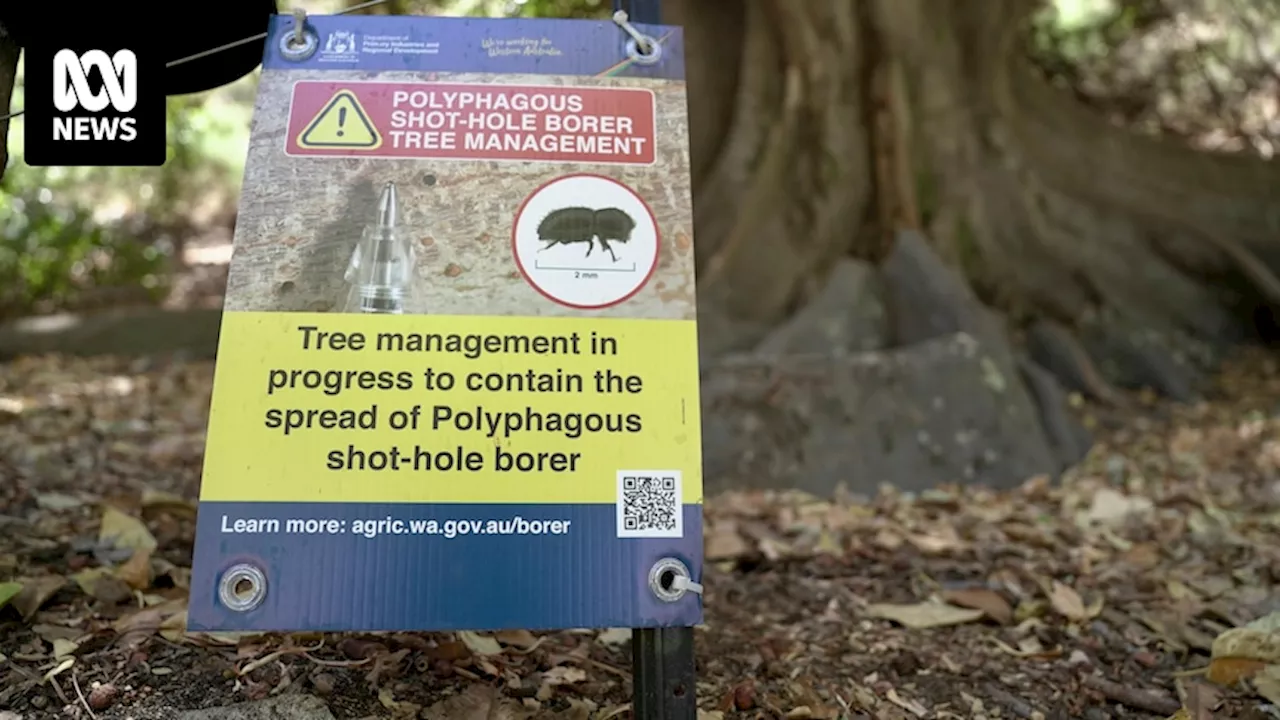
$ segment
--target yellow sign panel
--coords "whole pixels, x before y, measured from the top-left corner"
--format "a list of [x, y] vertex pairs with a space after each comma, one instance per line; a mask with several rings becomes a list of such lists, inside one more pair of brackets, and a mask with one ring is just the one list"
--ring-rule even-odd
[[683, 503], [702, 502], [696, 324], [691, 320], [462, 316], [423, 316], [412, 320], [396, 315], [232, 311], [224, 314], [202, 487], [201, 501], [374, 503], [615, 503], [619, 468], [665, 468], [681, 472]]
[[381, 146], [382, 140], [381, 136], [354, 94], [346, 89], [337, 92], [300, 134], [297, 143], [302, 148], [314, 149], [323, 148], [376, 149]]

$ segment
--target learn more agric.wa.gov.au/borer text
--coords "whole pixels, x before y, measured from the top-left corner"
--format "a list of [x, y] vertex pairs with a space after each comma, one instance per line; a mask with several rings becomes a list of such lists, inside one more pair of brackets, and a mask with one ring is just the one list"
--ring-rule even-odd
[[224, 514], [221, 518], [220, 532], [231, 534], [269, 534], [356, 535], [368, 538], [390, 535], [413, 535], [440, 536], [448, 539], [471, 535], [564, 535], [568, 533], [572, 521], [567, 519], [526, 519], [519, 516], [502, 519], [412, 519], [408, 520], [391, 517], [348, 520], [328, 518], [289, 519], [233, 517]]

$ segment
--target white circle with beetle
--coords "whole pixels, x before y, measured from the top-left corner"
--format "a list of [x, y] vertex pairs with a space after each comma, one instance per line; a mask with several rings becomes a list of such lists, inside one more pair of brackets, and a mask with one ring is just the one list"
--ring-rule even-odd
[[546, 183], [528, 196], [516, 214], [512, 239], [514, 258], [521, 273], [535, 290], [556, 303], [578, 309], [599, 309], [616, 305], [635, 295], [647, 282], [657, 266], [659, 237], [652, 211], [636, 193], [622, 183], [602, 176], [581, 174], [561, 177]]

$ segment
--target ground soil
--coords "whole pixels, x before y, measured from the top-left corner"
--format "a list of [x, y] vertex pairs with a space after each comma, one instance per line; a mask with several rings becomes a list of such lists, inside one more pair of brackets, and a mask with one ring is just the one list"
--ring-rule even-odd
[[[1190, 408], [1137, 397], [1136, 410], [1120, 417], [1081, 403], [1079, 410], [1099, 441], [1091, 455], [1058, 484], [1034, 477], [1014, 493], [946, 487], [911, 497], [887, 490], [876, 497], [825, 501], [797, 494], [738, 493], [707, 499], [706, 623], [696, 631], [702, 718], [1102, 718], [1106, 717], [1265, 718], [1276, 712], [1249, 682], [1223, 688], [1204, 675], [1213, 641], [1223, 631], [1280, 610], [1280, 357], [1254, 350], [1228, 364], [1210, 401]], [[172, 719], [180, 711], [303, 692], [323, 697], [336, 718], [627, 718], [631, 685], [629, 632], [616, 630], [499, 634], [494, 638], [449, 634], [253, 636], [188, 635], [183, 625], [212, 363], [46, 357], [0, 364], [0, 578], [18, 578], [25, 588], [0, 611], [0, 717]], [[103, 523], [115, 527], [115, 540], [102, 540]]]

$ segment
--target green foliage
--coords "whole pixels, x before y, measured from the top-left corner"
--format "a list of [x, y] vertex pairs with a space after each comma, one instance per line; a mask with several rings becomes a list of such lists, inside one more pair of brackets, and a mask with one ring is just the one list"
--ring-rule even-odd
[[[24, 127], [21, 117], [13, 121], [8, 139], [11, 158], [0, 192], [0, 319], [77, 305], [104, 289], [140, 290], [158, 299], [167, 287], [167, 271], [174, 266], [169, 238], [186, 232], [192, 215], [203, 208], [231, 206], [238, 194], [257, 79], [256, 75], [210, 93], [169, 99], [167, 117], [169, 149], [166, 165], [158, 168], [31, 168], [21, 161]], [[394, 0], [388, 4], [395, 14], [432, 14], [476, 16], [607, 18], [613, 5], [609, 0]], [[21, 70], [12, 105], [23, 105]], [[328, 12], [361, 0], [332, 0]], [[286, 9], [294, 4], [288, 0], [280, 4]]]
[[[388, 3], [387, 13], [395, 15], [435, 15], [473, 17], [534, 17], [557, 18], [586, 18], [601, 19], [609, 17], [612, 11], [612, 3], [608, 0], [393, 0]], [[345, 0], [347, 7], [358, 4], [364, 0]]]
[[1180, 139], [1200, 149], [1222, 152], [1254, 151], [1273, 157], [1280, 147], [1275, 98], [1276, 68], [1280, 62], [1280, 4], [1273, 0], [1055, 0], [1036, 20], [1032, 55], [1041, 69], [1102, 113], [1137, 132]]
[[599, 18], [608, 17], [612, 10], [612, 3], [605, 0], [518, 0], [514, 2], [503, 2], [505, 14], [510, 16], [560, 18]]
[[[227, 204], [234, 201], [242, 169], [250, 108], [242, 99], [218, 102], [225, 91], [169, 99], [167, 110], [168, 154], [166, 164], [158, 168], [76, 167], [34, 168], [22, 163], [21, 150], [24, 127], [21, 117], [13, 123], [8, 144], [12, 156], [0, 194], [0, 319], [80, 305], [101, 297], [103, 291], [160, 300], [166, 288], [172, 248], [166, 236], [181, 235], [191, 213], [203, 204]], [[22, 107], [21, 84], [15, 90], [14, 107]], [[255, 77], [229, 87], [232, 94]]]
[[1043, 63], [1065, 71], [1070, 66], [1104, 57], [1120, 42], [1153, 21], [1167, 16], [1162, 0], [1057, 0], [1047, 5], [1036, 17], [1033, 24], [1033, 51]]
[[162, 289], [163, 256], [154, 246], [144, 245], [113, 228], [95, 223], [87, 211], [74, 205], [53, 203], [53, 193], [47, 188], [25, 188], [20, 194], [7, 196], [0, 206], [0, 317], [20, 315], [74, 303], [84, 291], [95, 288], [141, 285], [156, 297]]

